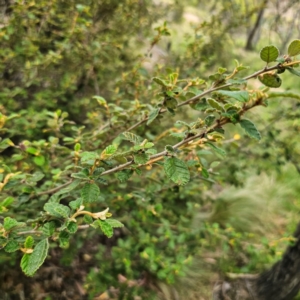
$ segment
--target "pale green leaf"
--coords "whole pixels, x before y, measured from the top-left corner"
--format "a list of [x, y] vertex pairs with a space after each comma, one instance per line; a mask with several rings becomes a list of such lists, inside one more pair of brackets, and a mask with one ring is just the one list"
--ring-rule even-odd
[[224, 96], [228, 97], [233, 98], [238, 101], [241, 102], [245, 103], [245, 102], [249, 101], [249, 93], [246, 91], [231, 91], [222, 90], [218, 91], [218, 93]]
[[184, 161], [181, 160], [175, 157], [169, 157], [165, 159], [164, 164], [164, 168], [165, 172], [170, 179], [174, 182], [179, 185], [183, 185], [187, 183], [190, 179], [190, 174], [189, 170]]
[[205, 145], [207, 145], [212, 149], [218, 154], [222, 157], [226, 156], [226, 151], [218, 147], [214, 144], [210, 142], [206, 142]]
[[98, 198], [100, 194], [100, 190], [98, 186], [96, 184], [92, 183], [86, 183], [83, 187], [81, 191], [81, 196], [83, 200], [83, 203], [89, 203], [97, 201]]
[[293, 40], [288, 47], [288, 55], [292, 57], [292, 56], [296, 56], [296, 55], [300, 54], [300, 40], [296, 39], [298, 40]]
[[153, 77], [152, 80], [158, 84], [162, 86], [169, 86], [169, 83], [166, 81], [162, 79], [157, 77]]
[[98, 153], [94, 152], [90, 152], [86, 151], [87, 152], [82, 152], [80, 155], [81, 159], [81, 163], [84, 164], [93, 165], [95, 161], [96, 160], [100, 158]]
[[68, 218], [70, 213], [70, 211], [69, 207], [58, 203], [53, 202], [49, 202], [44, 205], [44, 210], [50, 214], [50, 215], [61, 218], [61, 217]]
[[208, 98], [207, 101], [207, 102], [210, 106], [218, 111], [222, 111], [224, 110], [221, 104], [216, 101], [216, 100], [212, 98]]
[[291, 73], [294, 75], [298, 76], [299, 78], [300, 76], [300, 71], [297, 70], [291, 67], [287, 67], [286, 69]]
[[122, 135], [123, 139], [126, 140], [127, 140], [135, 144], [139, 144], [142, 140], [142, 138], [130, 132], [123, 132]]
[[106, 219], [105, 222], [109, 224], [111, 227], [115, 228], [119, 228], [124, 227], [124, 224], [123, 224], [119, 221], [118, 220], [109, 218], [110, 219]]
[[271, 62], [275, 61], [278, 57], [279, 56], [279, 52], [278, 48], [272, 45], [271, 45], [263, 48], [262, 49], [260, 52], [260, 58], [264, 61], [268, 63]]
[[157, 108], [153, 110], [149, 113], [147, 124], [148, 125], [154, 121], [159, 114], [160, 108]]
[[89, 178], [85, 173], [81, 172], [77, 173], [72, 173], [71, 176], [73, 178], [84, 180], [89, 180]]
[[261, 138], [261, 136], [255, 125], [249, 120], [245, 119], [244, 119], [239, 122], [239, 123], [241, 126], [245, 131], [248, 136], [257, 140], [260, 140]]
[[103, 152], [102, 152], [100, 157], [104, 160], [109, 158], [111, 156], [117, 151], [117, 147], [114, 145], [110, 145], [108, 146], [107, 146]]

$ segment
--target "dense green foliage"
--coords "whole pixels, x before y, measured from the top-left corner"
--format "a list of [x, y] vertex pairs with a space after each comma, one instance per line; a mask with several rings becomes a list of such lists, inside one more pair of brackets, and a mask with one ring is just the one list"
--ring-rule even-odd
[[[184, 7], [173, 4], [156, 4], [151, 1], [86, 1], [82, 3], [74, 0], [42, 2], [16, 1], [5, 14], [0, 30], [0, 132], [1, 136], [0, 147], [0, 264], [19, 264], [26, 275], [33, 276], [46, 260], [50, 249], [58, 246], [65, 249], [61, 262], [69, 264], [86, 241], [100, 236], [98, 251], [94, 259], [101, 269], [92, 269], [86, 281], [86, 288], [92, 296], [113, 286], [120, 288], [120, 299], [130, 299], [137, 294], [147, 297], [156, 289], [163, 290], [162, 284], [180, 282], [199, 263], [196, 277], [204, 281], [201, 269], [233, 273], [258, 271], [280, 257], [280, 249], [291, 240], [288, 235], [280, 241], [270, 243], [267, 237], [256, 248], [257, 237], [249, 230], [259, 234], [273, 225], [274, 211], [290, 211], [293, 203], [269, 202], [271, 198], [294, 199], [297, 208], [295, 183], [290, 179], [291, 189], [280, 188], [263, 172], [276, 169], [282, 185], [300, 171], [297, 159], [300, 150], [296, 135], [299, 131], [298, 93], [283, 89], [273, 90], [292, 77], [299, 81], [299, 69], [300, 39], [293, 40], [282, 55], [275, 45], [265, 45], [255, 56], [256, 62], [248, 68], [236, 60], [226, 66], [229, 55], [223, 47], [230, 42], [224, 32], [236, 33], [241, 20], [248, 22], [260, 7], [249, 11], [241, 9], [238, 0], [231, 13], [239, 12], [237, 20], [226, 15], [227, 0], [218, 11], [218, 4], [213, 9], [219, 14], [195, 28], [195, 35], [188, 39], [181, 50], [163, 53], [163, 62], [155, 61], [155, 52], [165, 52], [157, 45], [172, 34], [172, 22], [179, 23]], [[214, 257], [210, 267], [205, 266], [203, 256], [217, 249], [223, 253]], [[166, 9], [175, 12], [169, 25], [164, 18]], [[120, 284], [119, 274], [128, 279], [127, 284]], [[259, 112], [264, 109], [268, 110], [263, 120]], [[285, 102], [278, 105], [269, 102], [275, 99]]]

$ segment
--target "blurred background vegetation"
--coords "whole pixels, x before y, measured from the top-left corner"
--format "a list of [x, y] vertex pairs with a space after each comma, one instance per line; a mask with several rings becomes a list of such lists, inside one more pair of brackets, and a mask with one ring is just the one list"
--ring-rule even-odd
[[[12, 182], [0, 196], [1, 201], [13, 190], [16, 200], [9, 212], [1, 212], [0, 219], [10, 215], [22, 220], [36, 215], [50, 196], [45, 195], [33, 200], [30, 196], [34, 189], [47, 190], [57, 183], [63, 183], [68, 174], [67, 167], [72, 160], [70, 152], [76, 142], [80, 142], [86, 151], [105, 148], [129, 124], [139, 120], [140, 108], [146, 109], [158, 102], [157, 91], [150, 78], [176, 71], [181, 78], [207, 77], [220, 67], [234, 69], [234, 58], [250, 68], [242, 73], [248, 75], [264, 67], [259, 57], [259, 48], [274, 43], [283, 54], [289, 41], [299, 37], [300, 1], [258, 0], [186, 1], [162, 0], [38, 1], [0, 0], [0, 133], [2, 137], [0, 164], [1, 181], [5, 173], [18, 171], [28, 174], [22, 184]], [[161, 175], [161, 169], [153, 167], [141, 176], [134, 174], [127, 183], [113, 176], [107, 178], [101, 189], [105, 204], [125, 226], [111, 240], [89, 229], [78, 233], [71, 239], [69, 248], [62, 250], [53, 245], [47, 262], [35, 278], [25, 278], [18, 269], [19, 257], [17, 253], [12, 256], [0, 250], [0, 284], [4, 299], [56, 299], [109, 299], [210, 299], [214, 283], [228, 274], [243, 273], [256, 274], [267, 268], [280, 258], [297, 223], [300, 206], [299, 164], [300, 146], [299, 79], [283, 74], [283, 86], [274, 91], [268, 107], [255, 109], [249, 113], [263, 137], [259, 143], [247, 137], [235, 125], [228, 125], [227, 137], [221, 144], [228, 154], [224, 157], [207, 150], [199, 150], [199, 158], [210, 174], [194, 174], [190, 182], [183, 187], [178, 187]], [[170, 114], [152, 125], [137, 128], [136, 133], [159, 144], [162, 138], [171, 144], [175, 139], [165, 138], [166, 133], [178, 130], [174, 124], [178, 117], [192, 122], [196, 112], [183, 107], [174, 117]], [[94, 95], [104, 97], [108, 104], [106, 108], [98, 104]], [[283, 90], [291, 92], [293, 97], [279, 97]], [[261, 85], [256, 79], [247, 84], [255, 88]], [[6, 138], [12, 141], [15, 147], [8, 146]], [[42, 178], [33, 178], [42, 172]], [[111, 108], [112, 116], [106, 113]]]

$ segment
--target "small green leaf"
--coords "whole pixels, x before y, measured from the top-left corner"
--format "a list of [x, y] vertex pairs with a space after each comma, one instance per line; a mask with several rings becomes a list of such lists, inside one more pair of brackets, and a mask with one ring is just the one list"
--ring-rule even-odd
[[71, 176], [73, 178], [84, 180], [89, 180], [89, 176], [88, 176], [84, 173], [82, 172], [78, 172], [80, 173], [72, 173]]
[[176, 152], [174, 148], [172, 147], [174, 146], [168, 145], [165, 146], [165, 151], [166, 151], [170, 154], [175, 154]]
[[160, 108], [157, 108], [153, 110], [149, 113], [147, 124], [148, 125], [154, 121], [159, 114]]
[[169, 83], [166, 81], [162, 79], [157, 77], [153, 77], [152, 80], [153, 81], [160, 85], [166, 87], [164, 86], [169, 86]]
[[81, 159], [81, 163], [84, 164], [93, 165], [95, 161], [96, 160], [100, 158], [98, 153], [94, 152], [90, 152], [86, 151], [80, 154]]
[[69, 206], [74, 210], [78, 209], [82, 204], [82, 198], [79, 198], [75, 200], [70, 202], [69, 201]]
[[149, 159], [149, 155], [148, 155], [145, 153], [139, 153], [134, 155], [134, 160], [136, 164], [143, 164], [147, 163]]
[[207, 169], [206, 168], [202, 168], [201, 172], [203, 177], [207, 179], [208, 177], [209, 179], [209, 173]]
[[298, 76], [299, 78], [300, 76], [300, 71], [297, 70], [291, 67], [287, 67], [286, 69], [291, 73], [294, 75]]
[[98, 104], [101, 106], [107, 107], [105, 106], [107, 106], [107, 102], [106, 101], [103, 97], [99, 96], [93, 96], [92, 98], [97, 100]]
[[210, 107], [207, 102], [206, 99], [207, 98], [203, 98], [201, 99], [197, 102], [196, 103], [192, 103], [190, 104], [191, 108], [196, 110], [199, 111], [203, 111]]
[[260, 52], [260, 58], [264, 61], [268, 63], [271, 62], [275, 61], [278, 57], [279, 56], [279, 52], [278, 48], [272, 45], [271, 45], [263, 48]]
[[24, 254], [21, 261], [21, 267], [24, 273], [28, 276], [33, 276], [35, 273], [43, 263], [47, 256], [49, 245], [48, 239], [44, 239], [37, 243], [32, 253], [30, 254]]
[[204, 122], [205, 120], [205, 125], [208, 127], [212, 125], [216, 117], [213, 115], [209, 115], [205, 118]]
[[50, 214], [50, 215], [61, 218], [61, 217], [66, 218], [68, 218], [70, 214], [70, 209], [69, 207], [58, 203], [53, 202], [49, 202], [44, 205], [44, 210]]
[[87, 215], [84, 215], [83, 220], [85, 223], [90, 224], [94, 222], [94, 220], [91, 216]]
[[288, 55], [292, 57], [292, 56], [296, 56], [296, 55], [300, 54], [300, 40], [296, 40], [292, 41], [288, 47]]
[[6, 198], [1, 202], [0, 203], [0, 207], [7, 207], [14, 202], [14, 198], [12, 197], [8, 197]]
[[222, 157], [226, 156], [226, 151], [216, 146], [214, 146], [216, 145], [210, 142], [206, 142], [205, 145], [207, 145], [212, 149], [218, 154]]
[[142, 138], [130, 132], [123, 132], [122, 135], [121, 135], [124, 140], [127, 140], [135, 144], [139, 144], [142, 140]]
[[74, 147], [74, 150], [78, 152], [81, 148], [81, 144], [80, 143], [76, 143]]
[[111, 156], [117, 151], [117, 147], [114, 145], [110, 145], [108, 146], [107, 146], [103, 152], [102, 152], [100, 157], [104, 160], [109, 158]]
[[42, 230], [43, 234], [49, 237], [53, 235], [55, 231], [56, 227], [55, 222], [53, 221], [49, 221], [51, 222], [48, 222], [43, 225]]
[[35, 182], [37, 182], [44, 178], [45, 174], [44, 174], [41, 172], [36, 172], [33, 174], [32, 175], [29, 180]]
[[224, 96], [228, 97], [233, 98], [238, 101], [241, 102], [245, 103], [245, 102], [249, 101], [249, 93], [246, 91], [231, 91], [222, 90], [218, 91], [218, 93]]
[[39, 154], [39, 150], [33, 147], [27, 147], [26, 150], [26, 152], [31, 154], [34, 155], [38, 155]]
[[9, 253], [11, 253], [17, 251], [20, 247], [17, 241], [13, 240], [10, 241], [5, 245], [4, 250]]
[[212, 98], [208, 98], [207, 101], [207, 102], [210, 106], [218, 111], [222, 111], [224, 110], [221, 104], [216, 101], [216, 100]]
[[33, 159], [34, 163], [38, 166], [43, 166], [45, 163], [45, 157], [43, 156], [35, 156]]
[[277, 88], [281, 86], [282, 81], [280, 77], [276, 74], [270, 73], [266, 73], [258, 76], [258, 79], [265, 85], [269, 87]]
[[144, 152], [150, 155], [153, 155], [157, 153], [157, 150], [152, 148], [153, 149], [148, 149]]
[[16, 220], [12, 218], [8, 217], [6, 217], [5, 219], [4, 217], [4, 222], [3, 226], [6, 231], [7, 231], [20, 224], [19, 223], [17, 220]]
[[126, 170], [122, 170], [116, 174], [116, 175], [118, 179], [121, 183], [125, 182], [132, 176], [133, 172], [133, 170], [129, 169], [124, 169]]
[[173, 97], [166, 97], [165, 101], [165, 105], [167, 109], [168, 108], [172, 110], [175, 110], [176, 109], [178, 104], [176, 99]]
[[106, 219], [105, 222], [109, 224], [111, 227], [116, 228], [121, 228], [125, 226], [119, 221], [118, 220], [109, 218], [110, 219]]
[[72, 234], [76, 233], [77, 229], [78, 231], [78, 227], [77, 223], [71, 221], [67, 226], [67, 230]]
[[14, 144], [10, 139], [6, 138], [7, 139], [3, 139], [0, 143], [0, 153], [9, 147], [14, 146]]
[[27, 236], [27, 237], [24, 243], [24, 247], [29, 249], [33, 247], [34, 244], [34, 240], [32, 236]]
[[165, 159], [164, 164], [164, 168], [165, 172], [170, 179], [174, 182], [179, 185], [183, 185], [187, 183], [190, 179], [190, 174], [189, 170], [184, 161], [181, 160], [175, 157], [170, 157]]
[[153, 147], [154, 145], [155, 144], [151, 142], [147, 142], [144, 146], [145, 149], [148, 149]]
[[177, 123], [176, 124], [182, 125], [188, 127], [186, 128], [190, 130], [191, 128], [191, 126], [187, 123], [183, 121], [179, 120], [175, 122]]
[[81, 191], [81, 195], [84, 204], [87, 203], [91, 203], [96, 201], [100, 194], [100, 190], [98, 186], [96, 184], [92, 183], [86, 183], [83, 187]]
[[255, 125], [249, 120], [245, 119], [241, 119], [239, 123], [241, 126], [245, 131], [248, 136], [257, 140], [260, 140], [261, 138], [261, 136]]
[[66, 231], [62, 231], [62, 233], [61, 231], [58, 238], [59, 242], [59, 245], [60, 247], [66, 249], [64, 248], [68, 248], [69, 244], [70, 235]]
[[111, 238], [113, 235], [113, 228], [108, 222], [101, 220], [98, 220], [94, 222], [97, 222], [99, 227], [105, 235], [109, 238]]

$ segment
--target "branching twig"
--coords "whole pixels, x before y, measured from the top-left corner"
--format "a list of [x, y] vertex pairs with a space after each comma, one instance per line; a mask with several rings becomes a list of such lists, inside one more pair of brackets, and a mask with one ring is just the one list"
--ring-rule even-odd
[[38, 194], [32, 195], [32, 197], [31, 198], [47, 194], [52, 194], [60, 190], [69, 185], [73, 182], [73, 180], [69, 180], [69, 181], [57, 187], [53, 188], [52, 189], [37, 193]]

